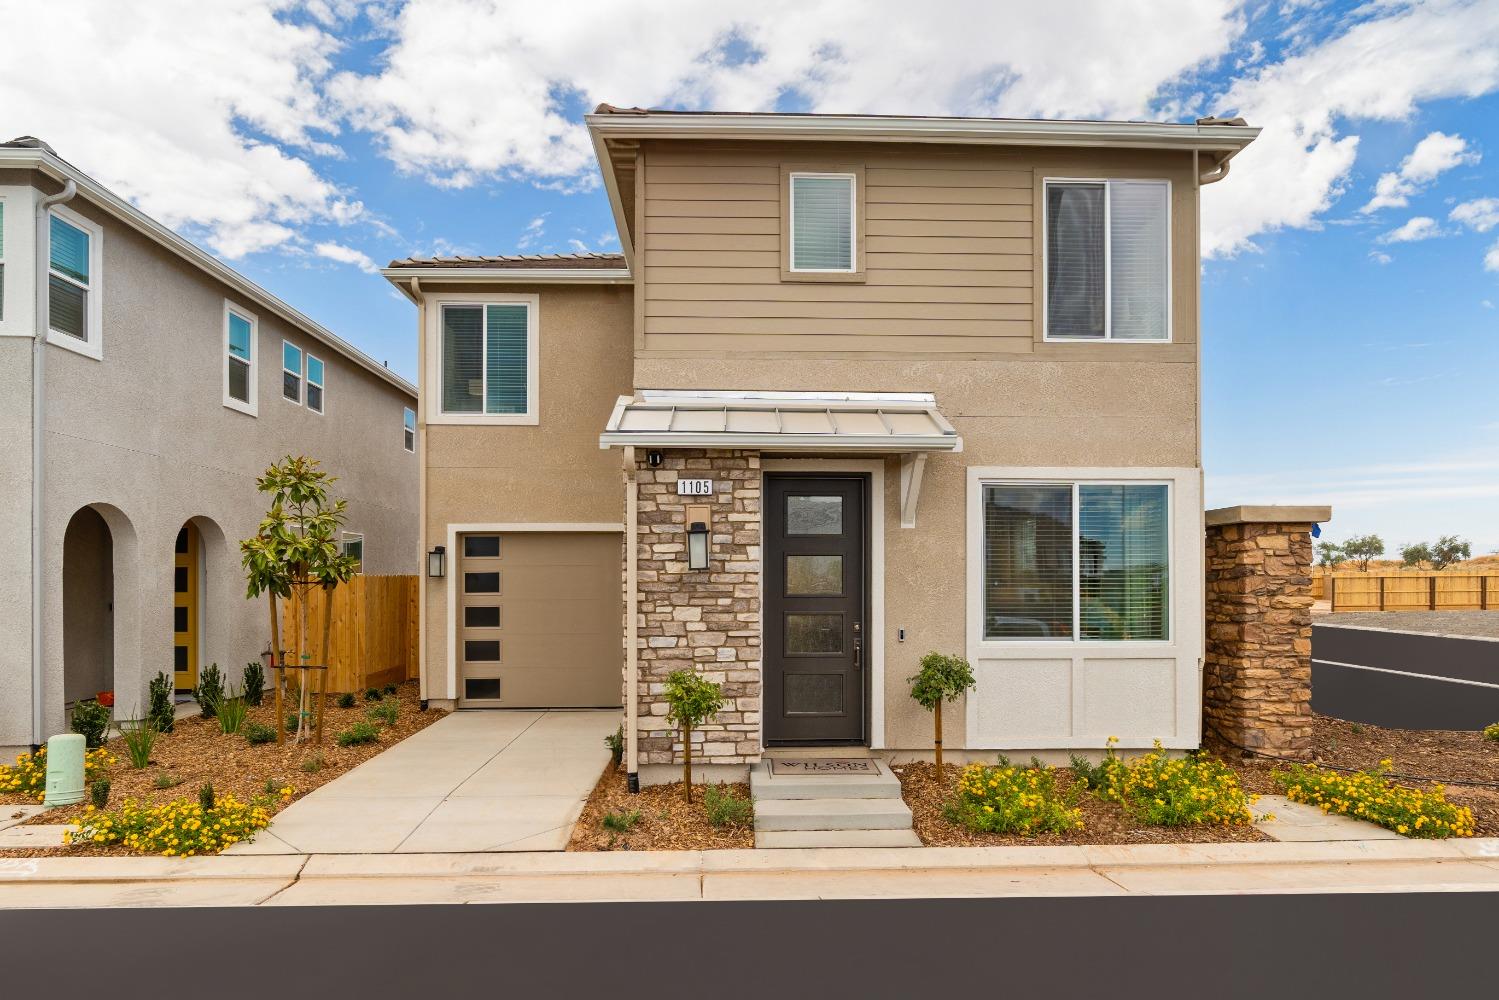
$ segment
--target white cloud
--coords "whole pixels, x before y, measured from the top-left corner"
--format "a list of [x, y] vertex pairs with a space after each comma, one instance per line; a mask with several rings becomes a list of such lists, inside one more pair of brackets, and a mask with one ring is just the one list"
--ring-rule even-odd
[[1414, 242], [1428, 239], [1442, 235], [1440, 227], [1431, 217], [1418, 216], [1410, 219], [1399, 227], [1386, 233], [1380, 238], [1380, 242], [1385, 243]]
[[1485, 270], [1499, 272], [1499, 242], [1497, 242], [1489, 248], [1484, 259], [1484, 266]]
[[1385, 265], [1389, 264], [1393, 261], [1393, 257], [1389, 254], [1382, 251], [1375, 250], [1371, 250], [1368, 255], [1370, 259], [1374, 260], [1377, 264]]
[[1458, 204], [1449, 212], [1449, 219], [1464, 225], [1478, 232], [1486, 232], [1499, 225], [1499, 198], [1478, 198]]
[[973, 0], [948, 4], [939, 16], [900, 0], [870, 0], [856, 7], [799, 0], [767, 0], [752, 7], [670, 0], [631, 3], [573, 0], [565, 16], [543, 4], [499, 5], [481, 0], [412, 0], [392, 18], [392, 42], [373, 74], [339, 73], [329, 92], [356, 127], [372, 132], [380, 149], [401, 169], [446, 185], [465, 186], [493, 176], [567, 183], [594, 176], [594, 155], [576, 111], [604, 103], [742, 110], [769, 110], [785, 97], [813, 111], [1129, 118], [1145, 116], [1161, 90], [1185, 73], [1225, 54], [1244, 28], [1234, 0], [1062, 0], [1030, 8]]
[[364, 211], [312, 165], [315, 157], [335, 150], [327, 142], [339, 130], [318, 89], [340, 43], [321, 25], [283, 21], [291, 0], [229, 0], [208, 4], [193, 0], [154, 0], [149, 4], [55, 0], [49, 3], [6, 3], [4, 10], [6, 45], [5, 70], [0, 76], [0, 134], [35, 134], [47, 140], [57, 152], [167, 225], [205, 240], [214, 251], [231, 258], [293, 241], [300, 226], [310, 221], [348, 222]]
[[545, 234], [545, 220], [550, 213], [544, 213], [530, 220], [516, 243], [517, 248], [522, 251], [529, 249], [541, 240]]
[[366, 273], [377, 274], [380, 269], [373, 259], [363, 252], [351, 247], [330, 241], [326, 241], [315, 244], [314, 253], [318, 256], [338, 262], [353, 265]]
[[1424, 4], [1379, 3], [1359, 8], [1356, 15], [1366, 18], [1332, 38], [1234, 83], [1216, 106], [1221, 113], [1237, 112], [1265, 130], [1258, 140], [1234, 161], [1232, 178], [1203, 191], [1203, 242], [1206, 255], [1226, 255], [1253, 248], [1255, 235], [1280, 229], [1310, 227], [1344, 193], [1360, 137], [1345, 131], [1349, 122], [1407, 120], [1420, 103], [1440, 98], [1477, 97], [1499, 88], [1499, 4], [1482, 0], [1435, 0]]
[[1386, 207], [1405, 207], [1411, 198], [1442, 173], [1459, 165], [1477, 163], [1481, 155], [1470, 150], [1466, 141], [1462, 137], [1435, 131], [1426, 136], [1401, 163], [1399, 170], [1382, 174], [1376, 184], [1374, 197], [1360, 209], [1361, 213], [1368, 214]]

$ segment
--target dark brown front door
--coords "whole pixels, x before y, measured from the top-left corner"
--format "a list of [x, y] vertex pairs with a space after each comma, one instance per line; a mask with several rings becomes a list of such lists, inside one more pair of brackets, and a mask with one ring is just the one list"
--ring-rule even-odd
[[865, 681], [867, 478], [859, 476], [814, 476], [768, 474], [765, 501], [764, 596], [765, 600], [764, 667], [765, 697], [764, 734], [767, 744], [863, 743], [865, 739]]

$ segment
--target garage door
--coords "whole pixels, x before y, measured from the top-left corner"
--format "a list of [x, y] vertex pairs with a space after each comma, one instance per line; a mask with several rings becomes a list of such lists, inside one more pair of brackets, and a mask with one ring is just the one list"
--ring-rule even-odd
[[623, 605], [621, 589], [622, 542], [619, 534], [593, 533], [520, 532], [467, 534], [460, 537], [459, 598], [456, 644], [461, 704], [474, 707], [614, 707], [621, 704]]

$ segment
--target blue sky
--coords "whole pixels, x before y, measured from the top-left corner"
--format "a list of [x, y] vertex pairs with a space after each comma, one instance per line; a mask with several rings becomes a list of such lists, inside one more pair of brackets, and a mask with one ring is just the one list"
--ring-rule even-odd
[[[1266, 130], [1223, 183], [1204, 190], [1204, 441], [1209, 503], [1329, 501], [1337, 511], [1327, 537], [1376, 530], [1391, 545], [1457, 532], [1485, 553], [1499, 548], [1499, 414], [1493, 388], [1499, 363], [1499, 3], [1464, 0], [1355, 4], [1316, 0], [1057, 0], [1033, 10], [970, 0], [933, 5], [766, 1], [750, 12], [683, 0], [574, 0], [564, 7], [471, 0], [160, 0], [143, 8], [88, 0], [0, 0], [0, 12], [29, 44], [0, 81], [0, 134], [40, 134], [76, 164], [406, 376], [414, 375], [414, 312], [372, 270], [405, 254], [616, 250], [618, 242], [580, 119], [597, 102], [681, 107], [1176, 120], [1238, 112]], [[67, 80], [45, 39], [60, 18], [79, 26]]]

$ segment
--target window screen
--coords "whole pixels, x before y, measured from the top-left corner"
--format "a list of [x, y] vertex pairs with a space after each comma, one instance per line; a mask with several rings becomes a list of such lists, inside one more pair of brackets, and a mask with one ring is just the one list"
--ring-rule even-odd
[[838, 175], [791, 175], [791, 270], [824, 271], [854, 271], [853, 220], [855, 194], [853, 177]]
[[322, 361], [314, 356], [307, 355], [307, 404], [309, 409], [319, 413], [324, 412], [324, 365]]
[[1097, 340], [1165, 341], [1169, 339], [1169, 185], [1163, 181], [1112, 180], [1046, 183], [1046, 289], [1047, 336], [1054, 338]]
[[485, 387], [485, 412], [491, 414], [525, 414], [527, 407], [527, 357], [528, 309], [524, 304], [486, 305]]
[[409, 452], [415, 452], [416, 432], [416, 420], [414, 411], [410, 408], [403, 408], [403, 447]]
[[1160, 641], [1168, 638], [1168, 545], [1167, 488], [1163, 485], [1080, 485], [1079, 490], [1079, 573], [1080, 625], [1083, 639]]
[[91, 238], [89, 233], [53, 215], [50, 219], [49, 324], [52, 330], [86, 341], [89, 337], [88, 322], [88, 298], [91, 286]]
[[249, 403], [252, 368], [252, 326], [249, 320], [231, 311], [228, 315], [227, 354], [228, 390], [230, 397], [241, 402]]
[[1048, 334], [1053, 337], [1100, 338], [1105, 336], [1104, 298], [1105, 284], [1105, 187], [1101, 184], [1052, 184], [1047, 186], [1047, 212], [1046, 229]]
[[1167, 311], [1167, 271], [1168, 249], [1167, 216], [1167, 185], [1156, 182], [1110, 182], [1110, 203], [1111, 335], [1114, 339], [1135, 340], [1165, 340], [1168, 334]]
[[291, 343], [283, 342], [283, 394], [286, 399], [297, 403], [301, 403], [302, 357], [302, 351]]
[[480, 306], [446, 306], [442, 316], [442, 408], [444, 413], [505, 415], [527, 413], [529, 398], [529, 307], [524, 304], [503, 303]]
[[984, 535], [984, 635], [986, 639], [1036, 638], [1047, 639], [1071, 639], [1073, 626], [1072, 513], [1072, 486], [1064, 485], [993, 485], [984, 487], [983, 503]]
[[449, 306], [442, 310], [442, 410], [447, 413], [483, 413], [484, 348], [483, 307]]

